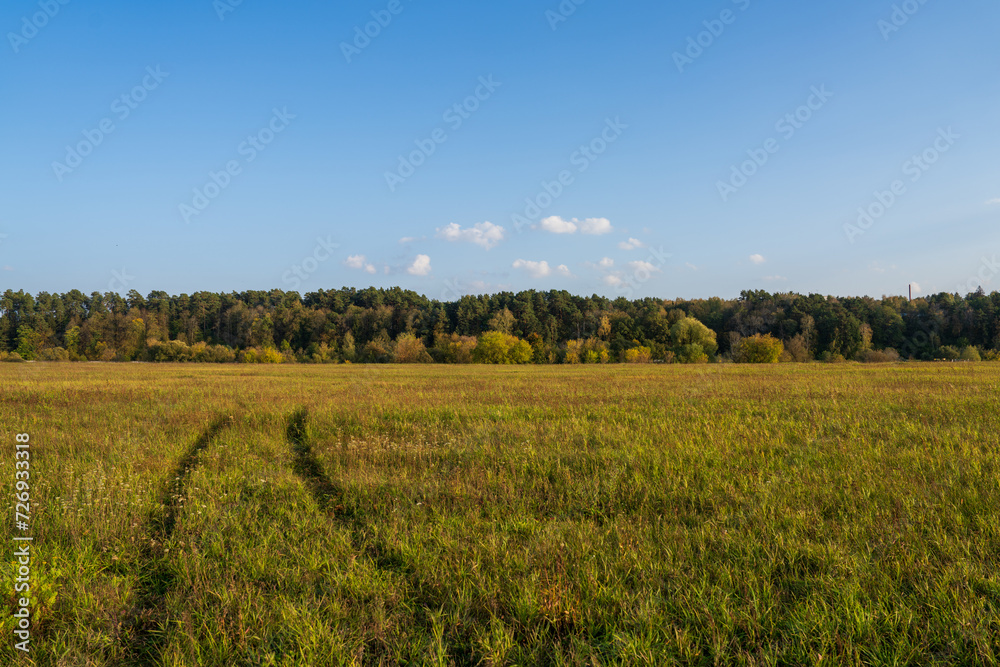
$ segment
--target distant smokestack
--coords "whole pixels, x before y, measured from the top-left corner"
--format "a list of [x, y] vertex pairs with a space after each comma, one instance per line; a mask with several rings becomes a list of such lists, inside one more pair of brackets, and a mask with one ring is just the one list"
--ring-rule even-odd
[[912, 301], [912, 283], [908, 285], [909, 291], [909, 301]]

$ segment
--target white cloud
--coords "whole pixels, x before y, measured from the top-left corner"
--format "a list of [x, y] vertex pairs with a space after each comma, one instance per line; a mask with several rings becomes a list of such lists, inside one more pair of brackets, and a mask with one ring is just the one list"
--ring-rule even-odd
[[582, 221], [576, 218], [566, 220], [558, 216], [551, 216], [540, 221], [539, 227], [545, 231], [556, 234], [573, 234], [579, 231], [584, 234], [593, 235], [601, 235], [611, 233], [614, 229], [609, 220], [605, 218], [588, 218]]
[[1000, 198], [993, 198], [995, 199], [988, 200], [986, 203], [989, 205], [1000, 205]]
[[7, 271], [9, 272], [14, 271], [14, 268], [8, 265], [6, 265], [3, 267], [3, 271]]
[[417, 240], [415, 237], [403, 237], [399, 239], [399, 244], [404, 244], [411, 243]]
[[469, 228], [463, 229], [456, 223], [452, 223], [445, 227], [437, 229], [437, 237], [453, 242], [468, 242], [479, 245], [488, 250], [494, 247], [505, 238], [505, 229], [490, 222], [481, 222]]
[[615, 266], [615, 260], [609, 257], [605, 257], [596, 263], [588, 261], [584, 262], [584, 266], [589, 269], [608, 271]]
[[684, 264], [686, 265], [685, 266], [693, 271], [697, 271], [699, 267], [689, 262]]
[[570, 269], [565, 265], [559, 265], [556, 270], [559, 274], [568, 277], [572, 276]]
[[416, 258], [413, 264], [407, 268], [407, 273], [416, 276], [425, 276], [430, 274], [432, 269], [429, 255], [419, 254]]
[[583, 234], [594, 235], [602, 235], [610, 233], [613, 231], [613, 227], [608, 219], [604, 218], [589, 218], [584, 220], [580, 227]]
[[575, 222], [565, 220], [558, 216], [552, 216], [541, 220], [540, 227], [544, 230], [556, 234], [573, 234], [579, 229]]
[[632, 284], [633, 279], [643, 283], [654, 273], [662, 273], [662, 269], [647, 261], [631, 261], [626, 263], [623, 270], [613, 270], [615, 263], [611, 258], [603, 258], [599, 264], [587, 263], [588, 268], [602, 269], [603, 274], [600, 278], [604, 284], [617, 288]]
[[367, 263], [367, 259], [365, 255], [355, 255], [347, 258], [344, 263], [348, 268], [362, 270], [370, 274], [376, 273], [376, 269], [373, 264]]
[[640, 272], [651, 273], [661, 272], [659, 268], [648, 262], [644, 261], [633, 261], [628, 263], [628, 267], [638, 274]]
[[910, 284], [912, 288], [913, 293], [916, 294], [922, 293], [922, 290], [919, 284], [914, 282]]
[[762, 264], [767, 261], [762, 255], [758, 254], [754, 254], [749, 257], [750, 261], [757, 265]]
[[630, 238], [626, 241], [621, 242], [617, 245], [620, 249], [629, 251], [640, 248], [645, 247], [645, 244], [641, 241], [634, 238]]
[[[512, 263], [512, 268], [526, 271], [532, 278], [539, 278], [548, 276], [553, 272], [547, 261], [540, 261], [540, 262], [518, 259]], [[559, 267], [562, 268], [564, 264]]]

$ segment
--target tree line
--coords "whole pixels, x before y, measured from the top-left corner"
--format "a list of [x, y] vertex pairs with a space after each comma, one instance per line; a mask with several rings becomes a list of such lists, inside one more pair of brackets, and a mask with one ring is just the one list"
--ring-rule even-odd
[[170, 295], [159, 290], [146, 295], [72, 291], [62, 294], [5, 291], [0, 300], [0, 358], [10, 361], [105, 361], [291, 363], [487, 363], [746, 362], [935, 359], [996, 360], [1000, 347], [1000, 293], [941, 294], [910, 300], [904, 297], [840, 297], [745, 291], [736, 299], [664, 300], [575, 296], [565, 291], [530, 291], [465, 296], [447, 303], [399, 288], [344, 288], [304, 294], [279, 290]]

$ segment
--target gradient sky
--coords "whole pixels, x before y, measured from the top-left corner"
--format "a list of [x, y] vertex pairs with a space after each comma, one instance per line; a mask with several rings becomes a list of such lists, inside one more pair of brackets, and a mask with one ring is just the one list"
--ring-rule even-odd
[[[270, 0], [178, 0], [170, 3], [9, 0], [0, 7], [0, 289], [173, 292], [404, 286], [437, 299], [496, 290], [565, 289], [576, 294], [664, 298], [734, 297], [743, 289], [855, 295], [905, 294], [909, 282], [925, 293], [1000, 285], [1000, 4], [995, 0], [844, 0], [824, 3], [761, 0], [651, 1], [568, 0], [280, 2]], [[445, 137], [404, 181], [389, 188], [386, 172], [397, 172], [400, 157]], [[718, 185], [755, 154], [764, 164], [724, 199]], [[210, 190], [207, 208], [187, 217], [181, 205], [194, 207], [213, 174], [227, 187]], [[543, 181], [558, 195], [536, 212], [525, 201], [544, 193]], [[879, 213], [863, 231], [857, 224], [859, 206]], [[449, 110], [478, 92], [464, 118]], [[579, 148], [614, 138], [600, 155]]]

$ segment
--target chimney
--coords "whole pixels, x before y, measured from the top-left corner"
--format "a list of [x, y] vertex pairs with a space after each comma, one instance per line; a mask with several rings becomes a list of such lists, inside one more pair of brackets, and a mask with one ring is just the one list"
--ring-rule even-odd
[[908, 285], [909, 291], [909, 301], [912, 301], [912, 283]]

